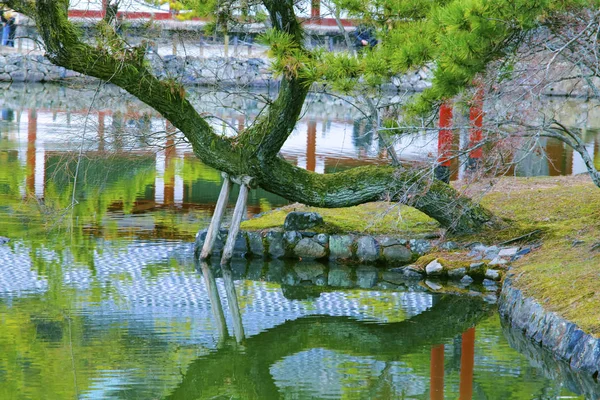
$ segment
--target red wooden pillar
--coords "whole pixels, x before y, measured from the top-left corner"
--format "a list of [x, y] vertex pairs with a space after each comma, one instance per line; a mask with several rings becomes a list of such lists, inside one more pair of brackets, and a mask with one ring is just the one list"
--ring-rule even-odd
[[105, 18], [109, 2], [109, 0], [102, 0], [102, 18]]
[[28, 143], [26, 159], [27, 170], [26, 181], [26, 194], [35, 194], [35, 181], [36, 159], [36, 151], [37, 129], [37, 115], [36, 110], [30, 109], [28, 113]]
[[316, 121], [312, 120], [308, 122], [307, 143], [307, 150], [306, 155], [307, 159], [306, 168], [309, 171], [315, 171], [316, 167]]
[[311, 3], [311, 18], [319, 18], [321, 14], [320, 11], [320, 0], [312, 0]]
[[482, 129], [483, 123], [483, 101], [484, 93], [483, 88], [479, 86], [473, 99], [473, 102], [470, 108], [470, 123], [469, 146], [471, 150], [469, 156], [468, 167], [471, 169], [475, 169], [482, 163], [483, 151], [482, 147], [478, 147], [483, 139], [483, 133]]
[[450, 180], [451, 153], [453, 140], [452, 125], [453, 112], [452, 107], [449, 103], [444, 103], [440, 108], [438, 142], [438, 164], [435, 170], [435, 174], [436, 178], [448, 184]]
[[430, 378], [430, 400], [444, 400], [444, 345], [439, 345], [432, 348], [431, 351]]
[[459, 400], [471, 400], [473, 392], [473, 377], [474, 363], [475, 327], [469, 329], [462, 335], [461, 356], [460, 382], [459, 387]]

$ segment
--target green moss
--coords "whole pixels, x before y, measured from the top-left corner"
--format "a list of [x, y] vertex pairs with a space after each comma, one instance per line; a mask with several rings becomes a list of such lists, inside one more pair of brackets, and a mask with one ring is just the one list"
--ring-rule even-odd
[[370, 234], [400, 234], [413, 235], [436, 231], [440, 227], [435, 221], [413, 208], [381, 202], [369, 203], [353, 207], [333, 209], [316, 208], [297, 204], [288, 206], [262, 214], [260, 217], [242, 222], [242, 229], [249, 230], [259, 230], [282, 227], [288, 213], [292, 211], [310, 211], [317, 212], [324, 218], [324, 224], [314, 230], [321, 232], [332, 233], [345, 233], [350, 232]]
[[600, 259], [600, 251], [595, 250], [594, 244], [600, 243], [600, 190], [587, 180], [580, 178], [567, 177], [563, 178], [544, 178], [513, 180], [521, 186], [506, 193], [492, 193], [484, 198], [484, 203], [497, 214], [513, 221], [512, 230], [508, 236], [522, 234], [536, 230], [541, 232], [536, 239], [542, 243], [542, 247], [513, 265], [515, 275], [514, 284], [528, 296], [533, 297], [548, 310], [553, 311], [575, 323], [584, 330], [597, 336], [600, 335], [600, 319], [597, 314], [600, 307], [600, 271], [598, 267]]

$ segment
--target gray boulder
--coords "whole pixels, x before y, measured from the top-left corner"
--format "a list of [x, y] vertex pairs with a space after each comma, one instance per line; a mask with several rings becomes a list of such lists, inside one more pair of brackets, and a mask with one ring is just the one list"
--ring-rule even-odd
[[348, 259], [352, 258], [352, 247], [354, 240], [352, 236], [348, 235], [331, 235], [329, 242], [330, 258], [335, 259]]
[[313, 228], [323, 223], [323, 219], [318, 213], [312, 212], [294, 212], [289, 213], [286, 217], [284, 224], [284, 230], [288, 231], [295, 230], [304, 230]]
[[377, 242], [373, 237], [367, 236], [363, 236], [358, 239], [357, 244], [357, 255], [358, 259], [362, 262], [373, 262], [379, 259], [379, 246]]
[[249, 246], [250, 253], [254, 256], [259, 257], [263, 257], [265, 252], [265, 248], [264, 247], [262, 234], [259, 232], [248, 232], [247, 234], [248, 238]]
[[276, 259], [284, 256], [285, 252], [283, 244], [283, 236], [282, 232], [269, 231], [266, 236], [266, 241], [268, 245], [268, 250], [271, 257]]
[[407, 263], [411, 261], [413, 255], [411, 251], [407, 247], [403, 245], [392, 245], [394, 246], [384, 247], [383, 251], [383, 255], [386, 260], [393, 264], [403, 263]]
[[298, 242], [294, 249], [294, 254], [299, 257], [303, 258], [312, 259], [317, 259], [325, 257], [327, 253], [325, 247], [309, 238], [304, 238]]

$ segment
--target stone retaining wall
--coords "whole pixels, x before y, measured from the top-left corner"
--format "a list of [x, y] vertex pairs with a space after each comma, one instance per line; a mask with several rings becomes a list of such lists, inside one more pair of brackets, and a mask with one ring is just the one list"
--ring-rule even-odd
[[[427, 239], [404, 239], [388, 236], [331, 235], [307, 231], [284, 231], [270, 230], [268, 231], [244, 231], [239, 233], [234, 248], [234, 257], [266, 257], [274, 259], [286, 258], [343, 261], [351, 261], [369, 264], [384, 263], [391, 266], [399, 266], [408, 264], [432, 249], [432, 241]], [[214, 255], [220, 255], [226, 239], [227, 231], [222, 229], [213, 248]], [[197, 249], [202, 247], [206, 234], [206, 229], [197, 234], [195, 245]]]
[[571, 368], [583, 371], [597, 380], [600, 370], [600, 339], [587, 334], [572, 323], [552, 312], [547, 311], [535, 300], [526, 296], [518, 289], [513, 286], [512, 276], [505, 279], [499, 302], [499, 308], [500, 314], [508, 319], [513, 327], [521, 330], [531, 339], [550, 351], [558, 358], [570, 364]]
[[[240, 85], [258, 87], [267, 87], [278, 83], [269, 69], [269, 60], [261, 58], [214, 57], [206, 58], [175, 56], [160, 57], [154, 54], [149, 54], [147, 58], [155, 74], [160, 78], [172, 78], [180, 80], [183, 84], [211, 86], [219, 85], [226, 86]], [[84, 78], [80, 74], [52, 64], [42, 55], [9, 54], [0, 56], [0, 81], [13, 82], [58, 82], [72, 78]], [[431, 86], [432, 71], [427, 67], [422, 69], [393, 79], [385, 88], [391, 90], [421, 91]]]

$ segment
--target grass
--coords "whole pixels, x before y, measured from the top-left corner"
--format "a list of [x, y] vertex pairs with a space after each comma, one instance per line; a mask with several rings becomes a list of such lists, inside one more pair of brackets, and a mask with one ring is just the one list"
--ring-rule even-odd
[[[552, 311], [579, 325], [584, 331], [600, 336], [600, 238], [600, 190], [585, 176], [571, 177], [502, 178], [493, 186], [483, 182], [465, 189], [472, 197], [481, 198], [483, 204], [495, 213], [510, 222], [505, 230], [488, 230], [477, 235], [457, 237], [451, 239], [463, 243], [479, 241], [489, 244], [496, 244], [535, 232], [517, 245], [534, 241], [542, 246], [513, 265], [515, 275], [514, 284], [527, 295], [536, 299], [548, 310]], [[439, 231], [438, 225], [420, 212], [406, 207], [395, 207], [389, 203], [372, 203], [344, 209], [319, 209], [296, 204], [267, 213], [259, 218], [244, 222], [243, 229], [256, 230], [281, 227], [288, 212], [295, 210], [320, 212], [326, 222], [320, 230], [328, 232], [353, 232], [369, 234], [398, 234], [407, 236]], [[462, 265], [464, 254], [454, 252], [443, 256], [454, 261], [457, 267]]]
[[310, 207], [299, 204], [292, 204], [263, 214], [257, 218], [242, 222], [241, 228], [247, 230], [261, 230], [282, 227], [287, 214], [292, 211], [310, 211], [317, 212], [324, 218], [324, 224], [316, 228], [317, 232], [337, 233], [390, 234], [418, 235], [439, 231], [439, 224], [424, 214], [415, 209], [391, 203], [381, 202], [376, 202], [353, 207], [334, 209], [329, 209]]

